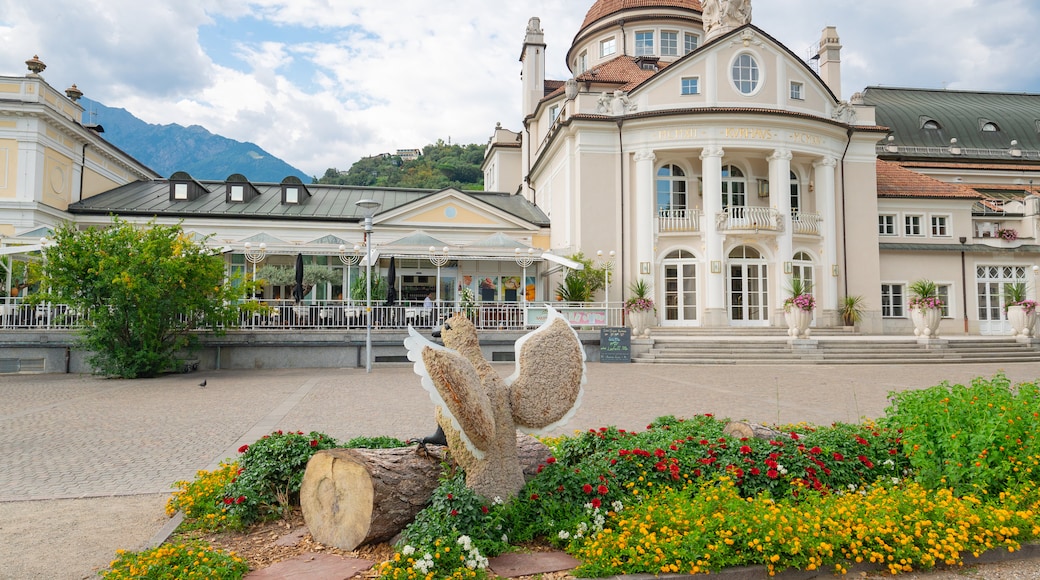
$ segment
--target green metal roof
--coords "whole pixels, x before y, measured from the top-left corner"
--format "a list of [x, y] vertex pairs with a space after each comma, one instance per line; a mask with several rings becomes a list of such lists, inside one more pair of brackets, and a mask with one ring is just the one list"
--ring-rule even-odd
[[[864, 104], [875, 107], [877, 124], [891, 128], [892, 144], [898, 147], [898, 153], [886, 150], [887, 140], [879, 143], [878, 152], [883, 157], [911, 157], [1021, 161], [1040, 161], [1040, 94], [983, 92], [879, 87], [868, 87], [863, 93]], [[956, 139], [961, 152], [958, 156], [950, 152], [951, 139]], [[1021, 156], [1012, 155], [1012, 140], [1017, 141]], [[928, 120], [937, 123], [938, 129], [923, 128]], [[988, 124], [995, 126], [998, 131], [984, 131], [983, 127]]]
[[[362, 210], [356, 206], [356, 202], [367, 198], [382, 203], [378, 214], [419, 201], [440, 191], [435, 190], [382, 188], [309, 184], [307, 188], [311, 195], [302, 197], [300, 204], [282, 204], [281, 184], [252, 183], [260, 195], [247, 202], [227, 202], [225, 194], [226, 181], [197, 181], [208, 193], [190, 201], [171, 201], [169, 180], [154, 180], [130, 183], [70, 205], [68, 211], [73, 214], [158, 216], [171, 217], [205, 217], [225, 219], [251, 219], [361, 221], [364, 217]], [[549, 219], [541, 209], [527, 201], [523, 196], [493, 192], [461, 191], [461, 193], [535, 225], [548, 227]]]

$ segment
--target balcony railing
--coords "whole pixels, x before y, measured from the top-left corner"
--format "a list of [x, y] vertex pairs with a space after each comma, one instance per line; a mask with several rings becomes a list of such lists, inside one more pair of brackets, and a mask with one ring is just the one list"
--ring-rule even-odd
[[658, 210], [658, 232], [696, 232], [700, 229], [699, 225], [701, 213], [700, 209], [670, 209], [662, 208]]
[[718, 213], [716, 217], [716, 224], [719, 231], [727, 230], [731, 231], [742, 230], [784, 232], [783, 215], [777, 210], [766, 207], [732, 206]]
[[[367, 328], [368, 316], [364, 301], [319, 301], [294, 304], [290, 301], [260, 300], [240, 312], [238, 329], [254, 331], [324, 330], [363, 330]], [[75, 330], [88, 320], [89, 313], [81, 314], [63, 304], [46, 304], [32, 305], [19, 298], [0, 298], [0, 330]], [[544, 318], [544, 302], [480, 302], [467, 309], [468, 316], [480, 330], [519, 330], [536, 328]], [[381, 301], [372, 306], [371, 317], [373, 330], [401, 330], [410, 325], [420, 328], [430, 328], [457, 311], [464, 310], [461, 306], [451, 303], [424, 309], [422, 302], [402, 302], [388, 307]], [[576, 327], [620, 326], [624, 324], [622, 303], [593, 302], [584, 304], [556, 303], [552, 305]]]
[[792, 215], [792, 228], [794, 233], [816, 235], [820, 235], [820, 225], [822, 221], [821, 215], [817, 213], [795, 212]]

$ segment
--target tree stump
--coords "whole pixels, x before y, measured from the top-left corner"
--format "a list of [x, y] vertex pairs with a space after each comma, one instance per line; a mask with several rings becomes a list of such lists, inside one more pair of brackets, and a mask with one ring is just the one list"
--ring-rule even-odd
[[[427, 444], [427, 453], [415, 447], [384, 449], [335, 449], [318, 451], [309, 461], [301, 484], [300, 499], [305, 521], [315, 541], [346, 550], [353, 550], [362, 545], [389, 540], [406, 527], [428, 502], [439, 482], [441, 463], [445, 460], [446, 447]], [[519, 460], [528, 480], [537, 472], [538, 464], [545, 462], [549, 455], [548, 449], [532, 437], [518, 433]]]

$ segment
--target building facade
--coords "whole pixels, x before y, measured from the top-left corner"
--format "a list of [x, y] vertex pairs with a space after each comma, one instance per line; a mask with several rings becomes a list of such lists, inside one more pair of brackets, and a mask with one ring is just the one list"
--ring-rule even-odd
[[[486, 181], [503, 190], [516, 191], [544, 210], [552, 222], [551, 248], [559, 254], [600, 248], [617, 250], [620, 257], [610, 300], [624, 300], [628, 286], [641, 278], [653, 285], [659, 326], [718, 328], [783, 326], [783, 303], [794, 277], [811, 284], [817, 303], [815, 326], [841, 326], [840, 306], [847, 296], [861, 296], [866, 312], [859, 329], [865, 333], [910, 332], [907, 287], [916, 278], [936, 278], [948, 300], [944, 331], [1001, 332], [1005, 324], [993, 304], [1003, 282], [1022, 281], [1034, 286], [1031, 267], [1036, 260], [1034, 190], [1012, 182], [1037, 169], [1035, 158], [1038, 96], [1024, 96], [1002, 136], [1013, 126], [1032, 135], [1017, 141], [1019, 157], [1010, 157], [1011, 140], [993, 146], [1016, 165], [967, 166], [944, 145], [932, 155], [909, 154], [916, 135], [886, 125], [899, 98], [881, 99], [891, 91], [871, 88], [844, 101], [840, 87], [840, 40], [834, 27], [823, 28], [818, 53], [806, 62], [751, 22], [750, 2], [597, 0], [565, 52], [572, 79], [557, 81], [544, 79], [546, 48], [540, 19], [530, 19], [521, 52], [523, 109], [521, 130], [495, 129], [485, 163]], [[963, 185], [962, 181], [1015, 185], [1018, 200], [1000, 204], [1000, 212], [1019, 211], [1004, 220], [1022, 220], [1014, 253], [999, 239], [980, 237], [979, 213], [997, 211], [985, 192]], [[926, 111], [950, 124], [983, 109], [996, 126], [1002, 104], [984, 96], [928, 108], [941, 100], [913, 102], [899, 114]], [[972, 291], [995, 268], [1013, 273], [985, 291]], [[979, 271], [979, 278], [955, 276], [963, 249], [966, 270]], [[912, 244], [897, 240], [908, 225]], [[967, 327], [960, 331], [959, 317], [967, 312]]]

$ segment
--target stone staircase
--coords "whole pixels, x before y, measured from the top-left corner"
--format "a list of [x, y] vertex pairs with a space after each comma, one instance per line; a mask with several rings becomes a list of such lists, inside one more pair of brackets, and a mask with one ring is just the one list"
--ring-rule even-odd
[[753, 329], [681, 329], [655, 329], [650, 340], [633, 340], [633, 363], [651, 364], [925, 364], [1040, 362], [1040, 342], [1020, 342], [1011, 337], [961, 336], [922, 341], [914, 337], [874, 336], [857, 335], [846, 329], [815, 329], [810, 339], [791, 341], [783, 329]]

